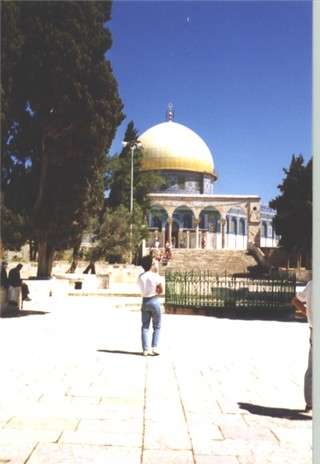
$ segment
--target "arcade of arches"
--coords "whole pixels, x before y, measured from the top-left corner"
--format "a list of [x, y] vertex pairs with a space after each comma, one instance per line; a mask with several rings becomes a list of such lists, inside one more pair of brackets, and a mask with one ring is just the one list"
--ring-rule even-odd
[[152, 248], [157, 240], [162, 248], [167, 241], [174, 248], [197, 248], [239, 250], [245, 250], [250, 242], [260, 246], [275, 246], [277, 240], [275, 236], [272, 224], [272, 218], [266, 217], [265, 210], [261, 211], [258, 197], [238, 197], [224, 196], [215, 197], [214, 205], [208, 205], [208, 201], [193, 198], [179, 197], [175, 199], [172, 194], [169, 198], [154, 198], [156, 195], [150, 195], [154, 202], [148, 218], [149, 234], [146, 246]]

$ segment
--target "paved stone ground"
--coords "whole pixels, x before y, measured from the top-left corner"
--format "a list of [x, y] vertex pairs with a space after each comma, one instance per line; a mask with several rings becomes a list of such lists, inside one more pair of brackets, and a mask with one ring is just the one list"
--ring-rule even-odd
[[308, 326], [304, 323], [292, 322], [228, 320], [199, 316], [164, 315], [160, 357], [141, 357], [140, 336], [140, 312], [133, 307], [117, 304], [117, 297], [55, 297], [27, 302], [20, 317], [1, 318], [1, 448], [0, 463], [23, 464], [287, 464], [310, 464], [312, 460], [312, 417], [304, 413], [303, 380], [308, 350]]

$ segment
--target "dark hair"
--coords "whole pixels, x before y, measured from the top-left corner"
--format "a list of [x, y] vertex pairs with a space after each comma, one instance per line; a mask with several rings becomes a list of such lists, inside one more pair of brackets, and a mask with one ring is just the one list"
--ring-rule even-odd
[[149, 271], [151, 269], [152, 265], [152, 257], [149, 255], [142, 257], [141, 261], [141, 265], [145, 271]]

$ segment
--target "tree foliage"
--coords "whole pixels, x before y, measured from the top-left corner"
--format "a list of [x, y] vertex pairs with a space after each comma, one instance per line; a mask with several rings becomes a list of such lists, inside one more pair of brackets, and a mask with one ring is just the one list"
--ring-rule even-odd
[[[111, 263], [119, 263], [128, 262], [131, 255], [136, 263], [141, 243], [148, 235], [148, 230], [146, 219], [150, 206], [149, 194], [156, 184], [162, 185], [164, 179], [156, 173], [141, 171], [143, 152], [143, 148], [135, 148], [133, 155], [133, 214], [130, 213], [131, 187], [131, 155], [130, 142], [138, 142], [138, 133], [132, 120], [128, 125], [125, 135], [125, 141], [129, 142], [129, 146], [125, 147], [119, 155], [108, 156], [105, 183], [105, 189], [109, 191], [109, 195], [105, 200], [104, 212], [98, 215], [97, 225], [94, 231], [95, 245], [89, 249], [87, 256], [90, 262], [84, 272], [95, 272], [95, 265], [96, 261], [103, 259]], [[70, 272], [74, 271], [80, 247], [80, 242], [75, 250]]]
[[3, 130], [2, 147], [2, 186], [5, 204], [13, 213], [22, 215], [31, 228], [31, 238], [39, 242], [38, 276], [50, 275], [50, 264], [55, 250], [63, 249], [78, 242], [91, 217], [102, 209], [104, 198], [104, 179], [106, 168], [106, 153], [123, 118], [122, 105], [110, 64], [105, 58], [105, 54], [112, 44], [111, 36], [104, 24], [111, 18], [111, 1], [94, 1], [42, 2], [32, 1], [28, 2], [2, 2], [2, 85], [1, 89]]
[[[133, 152], [133, 212], [130, 216], [131, 184], [131, 158], [132, 154], [130, 144], [138, 141], [138, 132], [132, 120], [127, 127], [125, 135], [125, 141], [128, 142], [119, 155], [113, 155], [108, 158], [108, 167], [106, 179], [106, 188], [110, 190], [106, 203], [109, 213], [105, 215], [101, 224], [101, 228], [98, 235], [106, 250], [116, 250], [115, 254], [109, 252], [109, 261], [116, 261], [121, 262], [128, 259], [130, 248], [133, 256], [137, 257], [138, 249], [143, 239], [147, 238], [148, 232], [146, 220], [147, 214], [151, 206], [149, 194], [155, 186], [163, 184], [163, 178], [156, 173], [152, 172], [142, 171], [143, 147], [136, 147]], [[111, 215], [115, 218], [119, 218], [119, 223], [115, 220], [115, 226], [109, 223], [111, 230], [107, 232], [107, 220]], [[118, 238], [121, 229], [121, 239]]]
[[11, 210], [4, 206], [2, 206], [1, 211], [1, 221], [2, 235], [2, 239], [7, 245], [10, 250], [20, 250], [22, 245], [25, 243], [25, 237], [27, 233], [25, 229], [27, 227], [25, 223], [24, 219], [21, 215], [13, 213]]
[[[134, 123], [132, 120], [128, 125], [125, 134], [125, 141], [129, 143], [124, 147], [119, 155], [113, 155], [108, 158], [108, 166], [106, 182], [106, 186], [110, 191], [107, 201], [107, 205], [113, 209], [121, 205], [125, 206], [129, 209], [130, 205], [131, 187], [131, 152], [130, 143], [138, 141], [138, 130], [134, 127]], [[136, 147], [133, 152], [133, 206], [138, 205], [142, 208], [145, 215], [150, 208], [150, 200], [148, 195], [155, 186], [161, 185], [164, 181], [160, 175], [151, 171], [142, 171], [143, 147]]]
[[128, 262], [130, 254], [130, 245], [132, 241], [132, 249], [137, 250], [143, 238], [146, 238], [147, 230], [145, 222], [145, 217], [140, 207], [136, 206], [134, 211], [135, 217], [132, 229], [132, 236], [130, 227], [131, 219], [131, 215], [129, 210], [123, 205], [119, 205], [116, 209], [106, 208], [97, 231], [96, 238], [97, 245], [92, 248], [89, 252], [90, 261], [93, 263], [99, 259], [104, 259], [109, 262], [115, 262], [119, 263]]
[[280, 245], [290, 253], [295, 253], [306, 257], [307, 261], [311, 255], [312, 241], [312, 159], [304, 166], [304, 157], [300, 154], [299, 156], [292, 155], [291, 163], [288, 169], [284, 168], [283, 170], [286, 176], [278, 187], [281, 194], [270, 202], [270, 206], [276, 210], [276, 215], [274, 219], [274, 225], [276, 233], [281, 236]]

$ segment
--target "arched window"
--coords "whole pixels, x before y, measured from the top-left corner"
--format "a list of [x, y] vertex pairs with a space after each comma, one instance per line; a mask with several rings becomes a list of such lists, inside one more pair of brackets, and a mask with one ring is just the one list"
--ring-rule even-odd
[[162, 226], [162, 222], [159, 217], [155, 216], [153, 216], [152, 221], [152, 227], [157, 227], [159, 231], [161, 230]]
[[230, 233], [235, 234], [237, 234], [237, 223], [236, 218], [232, 217], [230, 221]]
[[266, 238], [267, 236], [267, 226], [266, 222], [263, 222], [261, 225], [261, 236]]
[[200, 216], [200, 224], [199, 224], [201, 229], [208, 229], [209, 232], [218, 232], [218, 227], [220, 215], [220, 213], [212, 207], [206, 207], [201, 211]]
[[239, 221], [239, 235], [243, 235], [241, 236], [245, 235], [245, 221], [242, 217]]
[[186, 228], [192, 228], [192, 218], [190, 214], [184, 214], [183, 217], [183, 227]]
[[217, 230], [217, 220], [215, 215], [214, 214], [210, 214], [208, 218], [208, 225], [209, 231], [214, 232], [218, 231]]

